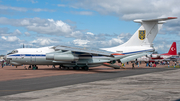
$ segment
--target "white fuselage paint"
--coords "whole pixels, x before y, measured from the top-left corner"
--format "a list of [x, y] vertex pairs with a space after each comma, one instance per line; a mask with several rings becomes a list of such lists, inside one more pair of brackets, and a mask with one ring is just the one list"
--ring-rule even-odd
[[[64, 64], [75, 65], [75, 63], [72, 63], [72, 61], [61, 61], [47, 60], [46, 57], [46, 53], [50, 53], [56, 51], [50, 47], [45, 47], [41, 48], [25, 48], [17, 49], [18, 53], [10, 54], [5, 57], [11, 59], [10, 62], [13, 65], [47, 65]], [[76, 61], [76, 64], [82, 65], [86, 64], [87, 62], [87, 65], [96, 65], [101, 64], [107, 62], [109, 62], [115, 58], [103, 56], [92, 56], [91, 58], [87, 57], [83, 57]], [[136, 49], [133, 47], [128, 49], [134, 50], [136, 51], [131, 51], [127, 49], [127, 47], [126, 46], [126, 50], [120, 50], [125, 52], [120, 53], [125, 55], [122, 57], [128, 56], [139, 53], [148, 51], [153, 49], [148, 48], [144, 49], [140, 47], [136, 47]], [[121, 56], [120, 57], [116, 56], [114, 57], [116, 58], [120, 58]], [[109, 50], [110, 52], [114, 52], [114, 51]], [[115, 53], [119, 53], [117, 52], [115, 52]], [[117, 51], [119, 51], [118, 49]], [[133, 48], [135, 49], [132, 49]]]

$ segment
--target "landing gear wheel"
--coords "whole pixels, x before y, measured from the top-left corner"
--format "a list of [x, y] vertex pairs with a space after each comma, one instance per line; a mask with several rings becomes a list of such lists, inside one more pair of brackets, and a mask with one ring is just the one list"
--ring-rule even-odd
[[67, 70], [69, 70], [69, 67], [67, 67]]
[[85, 68], [83, 67], [80, 68], [83, 70], [85, 70]]
[[31, 67], [31, 65], [29, 65], [28, 69], [32, 68]]
[[87, 70], [89, 70], [89, 67], [88, 66], [84, 66], [83, 68], [82, 66], [82, 69]]
[[73, 69], [75, 70], [79, 70], [79, 66], [74, 66]]
[[59, 65], [59, 69], [62, 69], [62, 67], [63, 66]]

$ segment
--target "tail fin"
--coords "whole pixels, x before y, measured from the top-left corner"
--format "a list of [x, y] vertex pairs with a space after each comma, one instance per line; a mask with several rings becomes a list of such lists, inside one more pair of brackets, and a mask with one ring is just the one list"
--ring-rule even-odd
[[[140, 49], [142, 50], [146, 50], [148, 48], [148, 49], [152, 51], [153, 47], [152, 48], [152, 43], [158, 32], [161, 28], [163, 24], [164, 22], [165, 24], [165, 20], [176, 19], [178, 18], [176, 17], [168, 17], [166, 18], [162, 18], [147, 20], [134, 20], [134, 22], [141, 23], [141, 26], [140, 27], [129, 40], [125, 43], [121, 45], [109, 48], [100, 48], [103, 50], [114, 52], [122, 53], [126, 52], [130, 52], [131, 48], [133, 49], [135, 49], [131, 47], [134, 46], [139, 46], [137, 47], [141, 46], [145, 46], [146, 48], [146, 49]], [[137, 49], [135, 50], [140, 50], [138, 49]], [[124, 47], [129, 47], [127, 48]]]
[[161, 54], [164, 55], [177, 55], [176, 42], [173, 42], [168, 52], [169, 53]]
[[161, 28], [163, 24], [165, 21], [166, 20], [175, 19], [178, 17], [170, 17], [166, 18], [161, 18], [149, 20], [134, 20], [134, 22], [141, 23], [141, 26], [128, 41], [122, 45], [129, 46], [142, 46], [146, 45], [150, 46], [148, 45], [152, 46], [152, 43], [158, 32]]

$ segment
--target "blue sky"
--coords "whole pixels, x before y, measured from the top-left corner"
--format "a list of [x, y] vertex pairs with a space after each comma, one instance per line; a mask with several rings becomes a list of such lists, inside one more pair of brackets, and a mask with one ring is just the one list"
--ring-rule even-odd
[[[0, 54], [6, 54], [14, 49], [21, 48], [23, 44], [27, 47], [40, 47], [57, 45], [80, 46], [82, 47], [99, 48], [116, 46], [125, 42], [129, 39], [140, 26], [138, 23], [133, 22], [134, 19], [145, 19], [161, 17], [167, 17], [172, 16], [179, 17], [180, 13], [180, 1], [174, 0], [114, 0], [115, 1], [109, 0], [0, 0], [0, 25], [1, 45]], [[155, 39], [153, 43], [156, 50], [160, 53], [166, 53], [169, 49], [172, 42], [177, 42], [178, 51], [180, 48], [180, 40], [179, 42], [180, 34], [180, 20], [178, 19], [176, 20], [168, 21], [163, 27]]]

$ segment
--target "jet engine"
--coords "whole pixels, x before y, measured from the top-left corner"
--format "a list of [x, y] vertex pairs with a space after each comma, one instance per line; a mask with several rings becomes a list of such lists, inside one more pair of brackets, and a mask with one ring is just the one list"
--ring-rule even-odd
[[79, 59], [79, 58], [71, 54], [57, 54], [54, 56], [54, 60], [57, 61], [74, 61]]
[[46, 56], [46, 60], [50, 60], [61, 61], [75, 61], [79, 59], [79, 57], [75, 56], [71, 53], [68, 52], [64, 53], [58, 53], [52, 52], [54, 53], [47, 53]]

